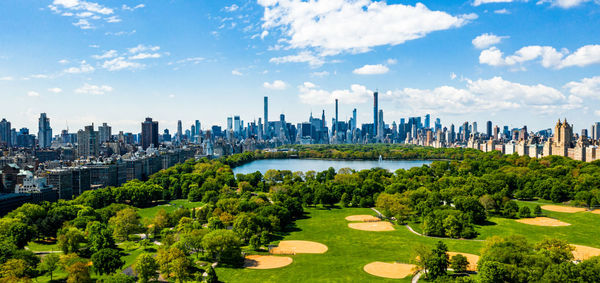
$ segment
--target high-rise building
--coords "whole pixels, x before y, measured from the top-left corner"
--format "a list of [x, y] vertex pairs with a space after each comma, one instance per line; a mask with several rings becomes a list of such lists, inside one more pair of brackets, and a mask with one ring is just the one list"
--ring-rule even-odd
[[265, 139], [267, 139], [269, 138], [268, 125], [268, 98], [266, 95], [264, 98], [264, 116], [263, 121], [264, 129], [263, 134]]
[[42, 148], [47, 148], [51, 146], [52, 138], [52, 130], [50, 126], [50, 120], [47, 116], [46, 113], [41, 113], [39, 120], [38, 143], [39, 147]]
[[11, 123], [7, 121], [7, 120], [3, 118], [0, 122], [0, 146], [11, 147], [12, 143], [11, 132]]
[[478, 133], [477, 126], [477, 122], [473, 122], [472, 125], [472, 133]]
[[233, 118], [231, 117], [227, 117], [227, 132], [231, 131], [233, 128]]
[[592, 125], [591, 132], [590, 134], [592, 139], [596, 140], [600, 139], [600, 122], [597, 122]]
[[377, 91], [373, 93], [374, 102], [373, 111], [374, 115], [373, 132], [373, 136], [375, 137], [377, 136], [378, 126], [378, 111], [379, 113], [378, 104], [378, 93]]
[[498, 126], [495, 126], [493, 130], [493, 136], [494, 140], [498, 140], [499, 139], [500, 129]]
[[154, 147], [158, 147], [159, 146], [158, 137], [158, 121], [153, 121], [152, 118], [146, 118], [144, 122], [141, 123], [142, 128], [141, 139], [141, 143], [142, 147], [144, 150], [152, 146]]
[[431, 120], [430, 114], [426, 114], [424, 120], [424, 125], [425, 123], [424, 127], [426, 128], [430, 128], [430, 118]]
[[234, 116], [233, 122], [233, 126], [234, 132], [238, 134], [241, 133], [242, 126], [242, 122], [241, 121], [240, 116]]
[[378, 126], [377, 132], [377, 136], [379, 139], [383, 139], [384, 137], [384, 125], [383, 114], [383, 110], [379, 110], [378, 121], [377, 128]]
[[85, 157], [94, 157], [99, 155], [99, 131], [94, 131], [94, 126], [93, 124], [89, 126], [85, 126], [84, 130], [79, 130], [77, 133], [77, 146], [78, 156]]
[[352, 113], [353, 117], [352, 115], [353, 123], [351, 129], [353, 132], [357, 127], [357, 110], [358, 109], [354, 108]]
[[492, 135], [492, 123], [491, 121], [487, 121], [486, 126], [486, 134], [489, 139]]
[[333, 125], [334, 129], [333, 130], [337, 132], [338, 130], [338, 124], [339, 120], [338, 111], [338, 99], [335, 99], [335, 124]]
[[102, 143], [110, 141], [112, 137], [111, 138], [112, 133], [111, 132], [111, 128], [107, 123], [103, 123], [101, 127], [100, 125], [98, 128], [99, 136], [99, 143]]
[[196, 128], [195, 136], [200, 136], [201, 130], [201, 125], [199, 120], [195, 120], [195, 130]]
[[177, 130], [176, 137], [177, 142], [181, 142], [183, 138], [183, 137], [182, 121], [178, 120], [177, 126]]

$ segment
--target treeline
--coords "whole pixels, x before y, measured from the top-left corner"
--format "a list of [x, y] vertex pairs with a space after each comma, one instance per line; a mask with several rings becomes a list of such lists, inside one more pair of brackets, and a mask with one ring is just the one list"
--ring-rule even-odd
[[[0, 219], [0, 282], [27, 281], [38, 276], [46, 274], [50, 276], [58, 269], [68, 273], [67, 282], [90, 282], [93, 271], [105, 282], [129, 282], [134, 279], [121, 275], [102, 276], [123, 268], [125, 254], [117, 243], [136, 242], [144, 247], [153, 246], [152, 241], [161, 241], [155, 256], [140, 255], [133, 268], [142, 282], [161, 276], [179, 281], [191, 280], [215, 282], [215, 274], [212, 268], [196, 266], [192, 258], [210, 263], [217, 261], [225, 265], [240, 266], [243, 262], [242, 247], [259, 250], [277, 235], [304, 213], [300, 199], [281, 192], [272, 200], [262, 191], [266, 191], [261, 174], [242, 182], [236, 180], [230, 167], [216, 160], [203, 159], [199, 161], [188, 161], [152, 175], [147, 182], [131, 181], [120, 187], [111, 187], [85, 192], [74, 200], [37, 204], [26, 204]], [[193, 201], [203, 201], [200, 207], [190, 209], [181, 207], [171, 213], [161, 210], [151, 219], [141, 219], [138, 209], [166, 203], [170, 200], [187, 198]], [[56, 243], [62, 254], [40, 257], [23, 248], [31, 241]], [[205, 270], [209, 275], [208, 279], [201, 277]]]

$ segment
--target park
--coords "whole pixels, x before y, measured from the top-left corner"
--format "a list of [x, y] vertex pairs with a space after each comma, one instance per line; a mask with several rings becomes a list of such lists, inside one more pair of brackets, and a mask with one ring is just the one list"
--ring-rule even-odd
[[563, 158], [534, 159], [457, 149], [388, 148], [308, 148], [299, 151], [306, 158], [332, 158], [341, 162], [347, 158], [370, 158], [374, 154], [397, 158], [436, 159], [431, 163], [392, 171], [379, 168], [358, 170], [349, 169], [297, 172], [269, 168], [262, 172], [233, 174], [236, 167], [256, 160], [289, 158], [285, 152], [247, 153], [214, 160], [192, 160], [155, 174], [147, 181], [134, 181], [117, 188], [107, 188], [86, 192], [74, 200], [39, 205], [27, 204], [0, 219], [0, 237], [4, 250], [0, 262], [0, 277], [10, 281], [33, 279], [42, 282], [333, 282], [439, 281], [456, 282], [530, 281], [561, 282], [567, 276], [583, 282], [595, 282], [600, 271], [600, 243], [597, 238], [599, 192], [597, 183], [600, 167], [595, 163], [584, 163]]

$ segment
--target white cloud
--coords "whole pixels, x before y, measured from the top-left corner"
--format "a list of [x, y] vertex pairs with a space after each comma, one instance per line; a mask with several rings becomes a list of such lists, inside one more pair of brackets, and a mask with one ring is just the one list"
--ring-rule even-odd
[[557, 50], [553, 47], [547, 46], [526, 46], [516, 51], [513, 55], [504, 57], [502, 52], [494, 46], [490, 48], [482, 51], [479, 58], [480, 64], [487, 64], [493, 66], [512, 66], [539, 59], [542, 66], [546, 68], [552, 68], [559, 69], [567, 67], [577, 66], [582, 67], [600, 63], [600, 45], [586, 45], [569, 54], [570, 53], [567, 49]]
[[502, 39], [508, 38], [508, 36], [498, 36], [493, 34], [487, 33], [478, 36], [472, 40], [472, 44], [477, 48], [480, 49], [484, 49], [491, 46], [495, 45], [501, 42]]
[[157, 53], [140, 53], [133, 56], [130, 56], [129, 59], [134, 60], [138, 60], [156, 58], [160, 58], [161, 56], [161, 54]]
[[76, 93], [83, 94], [98, 95], [102, 95], [106, 93], [114, 91], [112, 87], [107, 85], [93, 85], [86, 83], [82, 86], [82, 87], [75, 90]]
[[453, 80], [457, 78], [457, 76], [453, 71], [450, 75], [450, 79]]
[[123, 21], [117, 16], [110, 16], [112, 17], [108, 17], [104, 20], [106, 20], [106, 22], [111, 23], [117, 23]]
[[503, 15], [511, 14], [511, 12], [505, 8], [501, 9], [499, 9], [494, 11], [495, 14], [505, 14]]
[[53, 0], [53, 7], [60, 7], [71, 10], [86, 11], [106, 15], [113, 14], [113, 9], [103, 6], [97, 3], [93, 2], [74, 0]]
[[74, 23], [73, 24], [73, 25], [85, 30], [86, 29], [92, 29], [93, 27], [91, 23], [87, 20], [83, 19], [78, 19], [80, 20]]
[[139, 44], [138, 46], [130, 48], [128, 48], [128, 51], [133, 54], [136, 53], [138, 53], [146, 51], [156, 51], [160, 50], [160, 46], [155, 46]]
[[582, 100], [575, 95], [566, 96], [558, 90], [541, 84], [533, 85], [527, 85], [511, 82], [499, 77], [494, 77], [490, 79], [480, 79], [475, 81], [467, 80], [465, 88], [459, 88], [448, 86], [441, 86], [434, 89], [420, 89], [408, 88], [384, 93], [380, 98], [390, 100], [404, 107], [409, 107], [413, 113], [433, 112], [447, 114], [455, 114], [488, 112], [523, 109], [540, 113], [549, 113], [564, 110], [582, 108]]
[[144, 8], [146, 6], [143, 4], [139, 4], [133, 7], [130, 7], [124, 4], [122, 6], [122, 10], [134, 11], [135, 10], [140, 8]]
[[223, 9], [228, 12], [233, 12], [239, 9], [239, 6], [235, 4], [230, 5], [232, 6], [227, 6]]
[[269, 82], [265, 82], [263, 83], [263, 87], [268, 89], [275, 90], [284, 90], [287, 88], [287, 84], [284, 81], [280, 80], [275, 80], [275, 81], [271, 83]]
[[506, 3], [513, 2], [513, 0], [474, 0], [473, 5], [474, 6], [478, 6], [482, 4], [497, 3]]
[[552, 7], [553, 6], [554, 6], [566, 9], [575, 7], [580, 5], [586, 2], [590, 2], [590, 0], [541, 0], [536, 3], [539, 5], [545, 3], [550, 3]]
[[92, 59], [93, 58], [97, 60], [113, 58], [117, 56], [118, 55], [116, 50], [110, 50], [100, 55], [92, 55]]
[[313, 77], [324, 77], [329, 75], [330, 73], [327, 71], [322, 71], [318, 72], [312, 72], [310, 75]]
[[[201, 62], [205, 61], [206, 59], [202, 57], [189, 57], [184, 59], [176, 61], [175, 63], [179, 64], [190, 63], [194, 64], [198, 64]], [[170, 62], [169, 65], [173, 64], [174, 63]]]
[[307, 51], [303, 51], [295, 55], [290, 55], [281, 57], [277, 57], [271, 58], [269, 62], [277, 64], [288, 63], [307, 63], [313, 67], [318, 67], [324, 64], [325, 62], [322, 57], [318, 57]]
[[413, 6], [409, 5], [395, 4], [388, 5], [385, 1], [362, 0], [358, 1], [342, 0], [317, 0], [308, 2], [299, 0], [259, 0], [258, 3], [264, 7], [263, 23], [262, 27], [266, 30], [282, 30], [284, 34], [282, 41], [288, 44], [291, 49], [299, 49], [314, 48], [323, 56], [338, 54], [344, 52], [359, 53], [368, 51], [377, 46], [392, 45], [398, 45], [410, 40], [421, 38], [432, 32], [461, 27], [477, 17], [473, 14], [456, 16], [440, 11], [429, 10], [425, 5], [418, 3]]
[[306, 104], [315, 105], [331, 104], [335, 102], [335, 99], [339, 99], [339, 102], [343, 104], [355, 104], [367, 102], [372, 96], [372, 91], [369, 90], [364, 86], [356, 84], [352, 84], [349, 89], [329, 91], [320, 89], [314, 84], [310, 82], [306, 82], [298, 87], [300, 93], [299, 97], [302, 103]]
[[393, 65], [397, 64], [398, 60], [397, 62], [397, 59], [393, 59], [391, 58], [386, 61], [387, 65]]
[[353, 70], [353, 74], [366, 75], [386, 74], [389, 70], [390, 69], [386, 66], [381, 64], [376, 64], [378, 65], [364, 65], [363, 67]]
[[578, 82], [570, 82], [565, 84], [564, 88], [568, 89], [571, 94], [581, 97], [589, 97], [597, 99], [600, 99], [600, 76], [596, 76], [589, 78], [585, 78]]
[[89, 73], [93, 72], [95, 69], [94, 67], [90, 65], [84, 60], [80, 62], [80, 66], [78, 67], [71, 67], [63, 71], [66, 73], [72, 74]]
[[135, 62], [128, 61], [123, 57], [118, 57], [111, 60], [104, 61], [102, 65], [102, 67], [110, 71], [116, 71], [126, 69], [134, 69], [143, 68], [145, 65]]
[[48, 91], [54, 93], [58, 93], [62, 92], [62, 89], [57, 87], [53, 88], [49, 88]]
[[170, 99], [173, 99], [177, 96], [175, 94], [171, 94], [168, 96]]
[[29, 91], [28, 93], [27, 91], [27, 96], [32, 97], [38, 97], [41, 95], [38, 92], [34, 91]]
[[64, 65], [69, 63], [69, 60], [63, 59], [59, 61], [58, 60], [59, 64], [60, 64]]
[[14, 79], [14, 77], [10, 76], [3, 76], [5, 77], [0, 77], [0, 81], [13, 81]]
[[232, 75], [241, 76], [243, 75], [240, 71], [236, 70], [232, 70]]

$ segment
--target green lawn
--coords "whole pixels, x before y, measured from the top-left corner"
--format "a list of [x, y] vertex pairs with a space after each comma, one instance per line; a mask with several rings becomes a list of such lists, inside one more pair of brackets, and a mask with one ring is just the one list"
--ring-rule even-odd
[[51, 244], [40, 242], [34, 241], [30, 241], [27, 246], [28, 249], [34, 252], [49, 251], [59, 251], [59, 249], [56, 243], [55, 242]]
[[180, 199], [178, 200], [174, 200], [167, 203], [151, 207], [140, 209], [137, 211], [140, 216], [143, 224], [147, 225], [151, 224], [149, 223], [159, 210], [163, 209], [167, 212], [172, 212], [176, 210], [181, 207], [192, 208], [200, 207], [204, 204], [201, 202], [190, 202], [185, 199]]
[[[361, 231], [348, 228], [348, 222], [344, 218], [349, 215], [364, 214], [374, 214], [372, 210], [364, 208], [345, 208], [328, 210], [307, 209], [309, 218], [296, 221], [298, 231], [291, 232], [284, 240], [306, 240], [319, 242], [328, 246], [329, 250], [324, 254], [300, 254], [292, 256], [294, 260], [292, 264], [284, 268], [268, 270], [258, 270], [223, 268], [217, 268], [217, 272], [220, 279], [226, 282], [368, 282], [384, 282], [389, 280], [370, 275], [363, 271], [363, 266], [374, 261], [392, 262], [396, 261], [410, 263], [412, 247], [420, 243], [433, 247], [437, 239], [422, 237], [412, 234], [405, 226], [395, 226], [396, 230], [387, 232], [377, 232]], [[477, 254], [481, 247], [481, 242], [448, 239], [444, 241], [451, 251], [465, 252]], [[409, 282], [411, 277], [400, 280], [395, 281]]]

